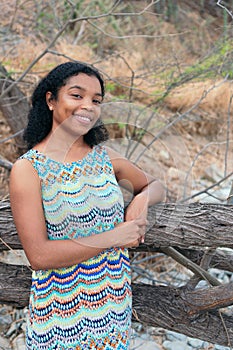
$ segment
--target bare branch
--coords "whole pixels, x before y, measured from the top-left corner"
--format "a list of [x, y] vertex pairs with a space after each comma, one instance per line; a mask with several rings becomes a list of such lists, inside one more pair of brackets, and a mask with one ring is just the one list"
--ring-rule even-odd
[[229, 149], [230, 138], [231, 122], [231, 109], [232, 105], [233, 93], [230, 97], [230, 99], [228, 107], [228, 111], [227, 124], [226, 141], [225, 159], [224, 175], [226, 176], [227, 170], [227, 161]]
[[[223, 182], [233, 175], [233, 172], [230, 173], [226, 176], [217, 182], [210, 186], [204, 189], [203, 190], [196, 193], [189, 197], [185, 198], [184, 199], [180, 201], [182, 203], [190, 200], [191, 199], [192, 199], [204, 193], [208, 193], [209, 195], [208, 191], [213, 188], [220, 185]], [[227, 199], [226, 200], [230, 198], [230, 195]]]
[[186, 111], [180, 115], [176, 118], [175, 118], [169, 123], [161, 129], [141, 152], [137, 157], [135, 161], [137, 163], [145, 152], [146, 152], [155, 141], [158, 140], [163, 133], [176, 124], [181, 120], [188, 116], [188, 114], [197, 108], [200, 104], [212, 90], [216, 88], [220, 85], [224, 83], [227, 79], [227, 76], [220, 84], [216, 85], [214, 85], [208, 89], [204, 91], [202, 95], [198, 101], [191, 107]]
[[225, 10], [231, 17], [233, 20], [233, 12], [230, 10], [220, 2], [223, 2], [220, 0], [217, 1], [217, 6], [218, 6]]
[[22, 130], [20, 130], [12, 135], [5, 138], [1, 140], [0, 139], [0, 144], [5, 143], [5, 142], [10, 140], [22, 134], [24, 130], [23, 128]]
[[[120, 35], [115, 35], [108, 33], [98, 26], [91, 21], [89, 19], [88, 22], [90, 24], [99, 31], [106, 36], [110, 37], [114, 39], [120, 39], [137, 38], [156, 38], [173, 37], [183, 35], [188, 33], [190, 31], [186, 31], [178, 33], [174, 33], [159, 35], [140, 34], [134, 34], [126, 35], [118, 36]], [[134, 15], [136, 14], [132, 14], [130, 15]], [[121, 13], [120, 15], [122, 15]]]
[[[216, 253], [216, 249], [208, 248], [207, 249], [204, 253], [201, 259], [200, 266], [202, 268], [205, 270], [208, 270], [209, 267], [212, 259], [215, 253]], [[188, 282], [186, 285], [187, 288], [190, 289], [194, 289], [201, 279], [202, 279], [201, 276], [194, 275]]]
[[160, 249], [166, 254], [170, 256], [179, 263], [183, 265], [185, 267], [189, 269], [197, 275], [203, 279], [207, 281], [212, 285], [214, 286], [218, 286], [222, 284], [216, 279], [216, 278], [211, 275], [205, 270], [201, 267], [199, 266], [177, 251], [172, 247], [166, 247]]
[[11, 170], [13, 164], [2, 156], [0, 154], [0, 166], [3, 167], [8, 170]]
[[41, 58], [47, 54], [50, 48], [52, 48], [58, 39], [66, 29], [68, 26], [77, 22], [86, 21], [91, 20], [98, 19], [110, 16], [139, 16], [148, 11], [149, 8], [157, 2], [158, 1], [151, 1], [151, 3], [149, 4], [141, 11], [133, 13], [114, 13], [115, 6], [109, 11], [103, 14], [99, 14], [94, 16], [85, 16], [73, 19], [73, 12], [70, 16], [70, 17], [61, 28], [43, 51], [33, 60], [20, 77], [16, 80], [1, 93], [0, 98], [1, 99], [4, 95], [10, 91], [12, 87], [22, 80], [32, 68]]

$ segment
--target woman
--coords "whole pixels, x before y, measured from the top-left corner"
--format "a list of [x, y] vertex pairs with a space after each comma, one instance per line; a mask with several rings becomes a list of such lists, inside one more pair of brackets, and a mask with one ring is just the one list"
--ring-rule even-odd
[[[33, 270], [26, 338], [27, 349], [89, 349], [128, 349], [131, 313], [130, 267], [127, 248], [136, 247], [144, 238], [148, 205], [162, 201], [164, 193], [162, 185], [151, 176], [146, 174], [116, 152], [100, 144], [107, 139], [107, 132], [100, 119], [100, 106], [104, 97], [104, 82], [98, 71], [86, 64], [67, 62], [53, 69], [37, 86], [32, 97], [32, 107], [29, 113], [29, 120], [24, 136], [30, 150], [16, 161], [11, 172], [10, 183], [11, 206], [16, 227], [23, 247]], [[135, 196], [125, 213], [119, 182], [129, 189], [133, 189]]]

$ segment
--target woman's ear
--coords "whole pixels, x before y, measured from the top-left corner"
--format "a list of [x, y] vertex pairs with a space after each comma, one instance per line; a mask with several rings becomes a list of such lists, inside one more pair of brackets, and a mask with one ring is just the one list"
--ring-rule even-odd
[[46, 94], [46, 102], [50, 111], [53, 111], [54, 107], [54, 99], [51, 92], [49, 91], [47, 91]]

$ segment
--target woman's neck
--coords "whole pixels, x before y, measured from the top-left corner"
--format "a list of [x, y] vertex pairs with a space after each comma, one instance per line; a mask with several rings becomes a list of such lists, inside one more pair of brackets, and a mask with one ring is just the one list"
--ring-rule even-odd
[[78, 159], [82, 159], [91, 148], [91, 147], [86, 144], [83, 135], [79, 136], [66, 133], [59, 128], [58, 128], [53, 131], [49, 133], [49, 135], [35, 148], [41, 151], [52, 159], [62, 162], [70, 162], [74, 161]]

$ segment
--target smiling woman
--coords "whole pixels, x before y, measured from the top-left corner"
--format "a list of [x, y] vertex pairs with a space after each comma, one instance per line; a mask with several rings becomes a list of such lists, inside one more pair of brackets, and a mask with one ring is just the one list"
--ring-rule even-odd
[[70, 126], [77, 139], [77, 135], [85, 135], [96, 123], [100, 116], [100, 105], [103, 99], [100, 83], [97, 77], [93, 76], [89, 76], [83, 73], [78, 74], [78, 75], [70, 77], [66, 85], [62, 86], [58, 94], [58, 98], [54, 99], [52, 92], [48, 91], [46, 94], [46, 99], [50, 110], [53, 111], [53, 117], [52, 132], [65, 121], [66, 126]]
[[[83, 137], [85, 135], [95, 126], [100, 117], [100, 105], [103, 99], [100, 82], [96, 76], [90, 76], [84, 73], [80, 73], [77, 75], [70, 77], [65, 85], [61, 87], [56, 99], [51, 91], [46, 91], [46, 99], [49, 109], [53, 115], [51, 132], [41, 142], [37, 147], [38, 150], [43, 151], [46, 147], [46, 152], [56, 159], [66, 161], [70, 161], [77, 160], [77, 154], [76, 150], [79, 149], [78, 157], [82, 158], [87, 152], [91, 150], [91, 145], [86, 144]], [[70, 147], [74, 142], [77, 147]], [[56, 147], [54, 143], [59, 143]], [[50, 148], [52, 145], [52, 151]], [[62, 147], [62, 153], [60, 150]]]
[[[26, 343], [27, 349], [41, 350], [64, 349], [88, 350], [107, 349], [129, 350], [131, 314], [130, 266], [127, 247], [137, 247], [144, 237], [147, 220], [147, 206], [163, 200], [163, 186], [151, 176], [145, 173], [119, 154], [99, 143], [107, 140], [107, 132], [100, 118], [100, 106], [104, 96], [104, 83], [98, 71], [83, 63], [67, 62], [55, 68], [42, 80], [34, 91], [28, 124], [24, 136], [30, 149], [13, 165], [10, 180], [10, 194], [12, 211], [18, 234], [33, 271], [27, 326]], [[129, 184], [135, 196], [125, 213], [123, 199], [118, 182]]]

